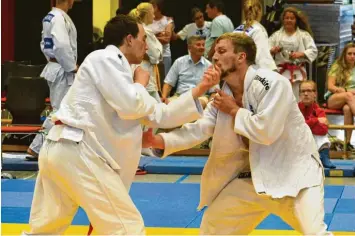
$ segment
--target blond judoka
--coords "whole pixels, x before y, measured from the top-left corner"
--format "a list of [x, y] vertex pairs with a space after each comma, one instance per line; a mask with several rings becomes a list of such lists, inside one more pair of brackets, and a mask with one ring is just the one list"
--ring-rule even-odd
[[[182, 128], [169, 133], [161, 134], [152, 137], [152, 144], [154, 148], [164, 149], [162, 156], [166, 156], [176, 151], [192, 147], [213, 136], [211, 152], [202, 174], [200, 203], [199, 208], [209, 206], [204, 214], [201, 225], [201, 234], [208, 235], [214, 234], [245, 235], [250, 233], [265, 217], [271, 213], [278, 215], [295, 229], [306, 235], [328, 235], [327, 228], [324, 222], [324, 203], [323, 170], [312, 134], [299, 110], [289, 81], [279, 74], [268, 69], [260, 69], [253, 66], [255, 62], [256, 48], [255, 44], [251, 38], [244, 34], [228, 33], [217, 39], [216, 50], [213, 58], [217, 66], [221, 68], [223, 76], [226, 82], [219, 94], [205, 110], [202, 118], [191, 124], [186, 124]], [[237, 178], [248, 169], [249, 162], [253, 180]], [[249, 155], [246, 150], [248, 146], [243, 140], [243, 136], [250, 140]]]

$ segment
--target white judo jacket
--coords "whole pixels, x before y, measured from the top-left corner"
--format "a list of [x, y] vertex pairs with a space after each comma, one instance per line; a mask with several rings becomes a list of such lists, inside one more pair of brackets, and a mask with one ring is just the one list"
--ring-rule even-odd
[[[275, 198], [281, 198], [287, 196], [296, 196], [301, 189], [320, 185], [323, 180], [323, 171], [315, 143], [311, 132], [297, 106], [289, 81], [277, 73], [264, 69], [257, 69], [250, 66], [247, 73], [244, 86], [245, 90], [243, 97], [243, 108], [239, 109], [235, 119], [229, 115], [219, 111], [209, 103], [202, 118], [193, 123], [186, 124], [180, 129], [167, 133], [161, 134], [165, 143], [164, 157], [174, 152], [192, 147], [213, 136], [210, 155], [202, 174], [200, 200], [199, 209], [210, 204], [225, 186], [241, 172], [247, 169], [250, 161], [250, 165], [254, 186], [257, 193], [270, 195]], [[242, 141], [241, 135], [250, 139], [250, 152], [246, 152], [246, 147]], [[221, 90], [232, 96], [231, 91], [226, 83]]]
[[296, 197], [301, 189], [320, 185], [324, 179], [323, 168], [320, 161], [317, 147], [310, 129], [306, 123], [302, 114], [299, 109], [295, 98], [293, 94], [290, 82], [281, 75], [275, 72], [265, 69], [259, 69], [249, 66], [244, 83], [243, 108], [239, 109], [235, 118], [234, 131], [239, 134], [249, 138], [250, 165], [254, 187], [257, 193], [264, 193], [275, 198], [281, 198], [287, 196]]
[[[204, 141], [213, 136], [211, 149], [209, 157], [202, 173], [199, 210], [209, 205], [217, 196], [222, 189], [242, 171], [248, 169], [249, 163], [247, 147], [242, 141], [241, 136], [236, 134], [233, 129], [234, 123], [233, 117], [224, 113], [218, 111], [210, 102], [204, 111], [203, 117], [192, 123], [186, 124], [181, 128], [168, 133], [161, 133], [165, 143], [165, 148], [163, 158], [174, 152], [190, 148]], [[233, 96], [227, 84], [225, 84], [222, 89], [226, 93]]]
[[234, 31], [234, 33], [245, 33], [250, 37], [252, 38], [256, 45], [257, 49], [256, 58], [255, 60], [257, 65], [261, 67], [262, 68], [266, 68], [272, 70], [277, 70], [277, 66], [272, 56], [271, 57], [270, 49], [268, 41], [268, 35], [266, 29], [259, 22], [255, 21], [254, 22], [249, 28], [244, 30], [245, 26], [245, 23], [237, 27]]
[[153, 127], [172, 128], [199, 118], [202, 113], [202, 108], [198, 101], [194, 100], [190, 92], [168, 105], [157, 103], [155, 99], [149, 95], [144, 86], [133, 81], [131, 67], [127, 60], [116, 46], [110, 45], [105, 49], [95, 51], [88, 55], [80, 67], [75, 80], [62, 102], [60, 108], [52, 117], [53, 122], [58, 120], [67, 125], [56, 125], [50, 131], [47, 138], [54, 141], [61, 139], [66, 139], [78, 142], [85, 142], [91, 154], [101, 159], [117, 172], [128, 191], [134, 178], [141, 155], [142, 139], [142, 124]]
[[[71, 85], [74, 79], [74, 73], [70, 73], [76, 69], [77, 57], [77, 32], [74, 24], [68, 14], [58, 8], [53, 7], [51, 11], [44, 18], [42, 24], [43, 24], [42, 39], [40, 45], [42, 51], [48, 62], [41, 75], [43, 77], [50, 82], [54, 82], [62, 78], [66, 79], [68, 84]], [[56, 59], [57, 62], [50, 62], [49, 59]]]

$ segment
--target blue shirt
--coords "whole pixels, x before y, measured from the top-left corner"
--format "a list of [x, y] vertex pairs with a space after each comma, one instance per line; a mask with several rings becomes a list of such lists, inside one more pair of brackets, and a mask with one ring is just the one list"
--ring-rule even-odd
[[[203, 74], [211, 64], [207, 59], [202, 56], [199, 62], [198, 61], [195, 65], [190, 55], [185, 55], [175, 60], [166, 77], [164, 83], [168, 84], [173, 87], [176, 87], [176, 93], [180, 95], [190, 90], [195, 87], [201, 81]], [[212, 88], [209, 92], [213, 92]]]

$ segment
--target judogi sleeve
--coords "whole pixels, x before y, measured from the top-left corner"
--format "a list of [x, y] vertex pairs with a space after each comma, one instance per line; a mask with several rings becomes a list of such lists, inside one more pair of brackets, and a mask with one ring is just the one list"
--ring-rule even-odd
[[148, 49], [147, 54], [149, 58], [150, 63], [153, 64], [158, 64], [162, 57], [162, 54], [163, 50], [162, 45], [151, 30], [149, 28], [145, 28], [145, 30], [147, 37], [146, 41], [148, 46]]
[[[162, 133], [160, 134], [164, 140], [165, 146], [165, 150], [161, 153], [160, 157], [165, 157], [172, 153], [182, 150], [185, 150], [193, 147], [201, 143], [209, 138], [213, 135], [216, 122], [217, 114], [217, 110], [209, 103], [205, 110], [204, 109], [203, 117], [195, 122], [186, 124], [180, 128], [168, 133]], [[155, 149], [155, 154], [160, 154], [156, 151]]]
[[308, 32], [303, 32], [302, 37], [303, 42], [305, 49], [304, 53], [305, 53], [307, 59], [311, 62], [312, 62], [316, 59], [318, 54], [318, 50], [312, 37]]
[[[149, 95], [144, 86], [138, 83], [132, 83], [132, 71], [124, 68], [119, 59], [114, 58], [108, 55], [107, 57], [99, 61], [93, 61], [92, 65], [83, 66], [82, 70], [78, 71], [81, 73], [90, 73], [95, 81], [97, 88], [105, 99], [116, 112], [120, 118], [130, 120], [139, 119], [153, 113], [153, 112], [157, 103], [155, 99]], [[85, 63], [91, 63], [88, 59]], [[89, 76], [83, 75], [83, 77], [91, 77]]]
[[53, 43], [53, 52], [55, 56], [55, 58], [58, 62], [64, 69], [67, 72], [75, 71], [76, 67], [75, 55], [70, 44], [70, 41], [68, 32], [65, 23], [64, 17], [58, 16], [57, 16], [53, 18], [52, 23], [52, 27], [51, 32]]
[[257, 101], [257, 108], [255, 113], [252, 112], [244, 108], [240, 108], [237, 113], [235, 119], [234, 131], [239, 134], [245, 136], [253, 142], [265, 145], [270, 145], [280, 137], [286, 124], [286, 120], [290, 110], [290, 105], [294, 100], [291, 86], [288, 80], [284, 79], [280, 79], [272, 81], [267, 81], [270, 86], [264, 86], [261, 82], [256, 79], [253, 79], [251, 87], [246, 93], [251, 97]]
[[198, 99], [194, 100], [191, 91], [189, 91], [176, 99], [172, 101], [167, 105], [164, 103], [156, 103], [153, 113], [142, 119], [141, 123], [147, 126], [158, 128], [174, 128], [189, 122], [194, 121], [200, 118], [203, 113], [203, 109]]
[[276, 46], [280, 46], [278, 45], [277, 44], [277, 39], [279, 32], [280, 31], [277, 31], [275, 32], [270, 36], [268, 40], [269, 46], [268, 48], [270, 49]]
[[253, 39], [257, 47], [256, 62], [261, 68], [266, 68], [272, 70], [276, 70], [277, 68], [275, 62], [270, 53], [270, 48], [268, 42], [268, 37], [267, 33], [262, 30], [257, 30], [253, 35]]

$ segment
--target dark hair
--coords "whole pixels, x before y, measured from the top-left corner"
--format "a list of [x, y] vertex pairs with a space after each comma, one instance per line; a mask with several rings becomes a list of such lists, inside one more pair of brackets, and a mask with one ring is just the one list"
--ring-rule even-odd
[[220, 12], [224, 13], [224, 3], [220, 0], [210, 0], [208, 3], [209, 7], [211, 8], [216, 7]]
[[305, 31], [307, 31], [313, 38], [313, 33], [310, 26], [308, 19], [308, 18], [304, 12], [297, 9], [298, 8], [292, 7], [289, 7], [285, 8], [282, 14], [280, 19], [282, 24], [284, 23], [284, 18], [286, 14], [287, 13], [291, 13], [295, 16], [296, 20], [296, 26]]
[[163, 12], [164, 2], [164, 0], [150, 0], [150, 3], [155, 6], [157, 6], [157, 8], [161, 11], [159, 12]]
[[103, 36], [104, 45], [110, 45], [121, 46], [123, 43], [124, 38], [129, 35], [131, 35], [135, 38], [137, 37], [139, 30], [138, 25], [135, 19], [129, 16], [125, 15], [121, 15], [119, 14], [111, 19], [106, 25], [104, 29], [104, 38]]
[[123, 7], [119, 7], [116, 11], [116, 15], [123, 14], [121, 15], [126, 15], [130, 12], [129, 11], [127, 8]]
[[191, 16], [192, 20], [195, 20], [195, 17], [196, 13], [200, 12], [203, 13], [200, 8], [195, 7], [191, 9]]

